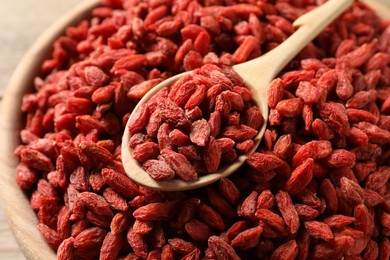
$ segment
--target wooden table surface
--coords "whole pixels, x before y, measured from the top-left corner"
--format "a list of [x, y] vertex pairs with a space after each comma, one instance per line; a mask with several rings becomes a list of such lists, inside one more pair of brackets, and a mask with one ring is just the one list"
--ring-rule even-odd
[[[6, 87], [12, 73], [18, 62], [29, 47], [42, 32], [54, 21], [82, 0], [1, 0], [0, 9], [0, 40], [1, 44], [0, 51], [0, 99]], [[4, 259], [21, 260], [25, 258], [19, 249], [8, 227], [6, 217], [0, 205], [0, 260]], [[390, 0], [380, 0], [383, 2], [390, 6]]]

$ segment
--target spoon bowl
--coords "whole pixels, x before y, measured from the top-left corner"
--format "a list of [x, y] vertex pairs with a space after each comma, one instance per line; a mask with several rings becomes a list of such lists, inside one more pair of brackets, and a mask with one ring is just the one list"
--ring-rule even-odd
[[[142, 169], [141, 165], [132, 157], [132, 149], [128, 146], [131, 136], [129, 129], [129, 122], [134, 113], [130, 117], [125, 128], [122, 141], [122, 160], [124, 168], [127, 174], [132, 180], [138, 184], [155, 190], [168, 191], [176, 191], [194, 189], [208, 185], [237, 171], [243, 164], [249, 155], [253, 153], [259, 145], [266, 129], [269, 110], [267, 103], [267, 93], [269, 84], [292, 59], [311, 41], [327, 26], [331, 23], [355, 1], [353, 0], [331, 0], [298, 18], [292, 25], [299, 28], [293, 34], [276, 48], [257, 58], [250, 61], [233, 66], [233, 70], [239, 74], [243, 79], [244, 85], [251, 91], [253, 100], [260, 110], [265, 120], [254, 139], [254, 145], [252, 149], [245, 154], [239, 156], [233, 163], [220, 167], [216, 172], [200, 176], [197, 180], [190, 182], [176, 178], [169, 180], [157, 181], [150, 177], [148, 173]], [[134, 109], [135, 111], [140, 105], [145, 103], [161, 89], [170, 86], [179, 79], [190, 72], [184, 72], [168, 79], [160, 83], [150, 90], [140, 101]]]

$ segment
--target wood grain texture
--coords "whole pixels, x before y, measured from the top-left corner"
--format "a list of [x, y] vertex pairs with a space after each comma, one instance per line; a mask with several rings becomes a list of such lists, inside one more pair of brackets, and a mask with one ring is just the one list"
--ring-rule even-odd
[[[43, 31], [62, 15], [82, 1], [80, 0], [1, 0], [0, 7], [0, 40], [1, 44], [0, 51], [0, 97], [2, 96], [9, 82], [12, 73], [16, 66], [28, 49]], [[0, 207], [0, 259], [6, 259], [19, 260], [26, 259], [21, 252], [9, 228], [5, 213], [1, 204]], [[20, 214], [19, 217], [16, 213], [14, 217], [25, 221], [34, 216]], [[386, 4], [390, 6], [390, 0], [377, 0]], [[7, 187], [0, 187], [6, 192], [12, 188]], [[15, 176], [10, 174], [9, 178], [11, 183]], [[17, 232], [23, 232], [23, 225]], [[20, 208], [20, 213], [24, 209]], [[4, 124], [7, 122], [0, 122]], [[28, 204], [24, 205], [28, 207]]]

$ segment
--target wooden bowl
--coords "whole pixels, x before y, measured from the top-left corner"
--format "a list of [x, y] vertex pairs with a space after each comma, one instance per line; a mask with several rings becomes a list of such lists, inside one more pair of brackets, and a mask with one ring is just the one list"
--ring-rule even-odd
[[0, 195], [3, 207], [8, 219], [9, 225], [20, 248], [27, 259], [38, 259], [43, 260], [56, 259], [56, 254], [47, 244], [36, 227], [37, 219], [36, 215], [30, 206], [29, 200], [15, 182], [15, 169], [18, 163], [18, 159], [14, 155], [14, 149], [20, 144], [19, 133], [23, 126], [23, 119], [21, 111], [21, 106], [23, 95], [32, 90], [33, 82], [35, 76], [39, 75], [41, 65], [45, 58], [48, 58], [53, 48], [52, 45], [56, 38], [64, 33], [68, 26], [75, 25], [84, 19], [90, 16], [91, 9], [99, 4], [99, 0], [85, 0], [58, 20], [49, 28], [44, 32], [24, 56], [13, 74], [5, 93], [2, 102], [0, 118], [0, 143], [2, 143], [0, 153]]
[[[40, 234], [36, 227], [37, 219], [36, 215], [30, 206], [29, 200], [15, 182], [15, 169], [18, 163], [18, 159], [14, 155], [14, 150], [20, 143], [19, 132], [23, 125], [23, 119], [20, 107], [22, 102], [23, 95], [32, 90], [34, 76], [39, 75], [40, 67], [44, 59], [48, 57], [52, 50], [52, 45], [56, 38], [65, 32], [66, 27], [77, 24], [83, 19], [88, 17], [92, 8], [98, 5], [99, 0], [86, 0], [62, 17], [47, 30], [35, 43], [27, 52], [15, 71], [10, 81], [2, 102], [0, 117], [0, 140], [1, 145], [0, 150], [0, 194], [5, 212], [8, 218], [9, 224], [19, 246], [27, 259], [40, 259], [45, 260], [52, 259], [56, 259], [56, 254], [47, 244]], [[376, 10], [380, 16], [390, 18], [390, 8], [382, 4], [376, 0], [364, 0]]]

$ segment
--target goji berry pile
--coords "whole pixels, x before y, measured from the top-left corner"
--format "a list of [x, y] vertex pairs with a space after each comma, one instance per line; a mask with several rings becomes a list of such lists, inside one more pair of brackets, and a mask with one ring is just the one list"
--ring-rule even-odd
[[324, 1], [304, 0], [232, 1], [212, 0], [197, 1], [189, 0], [102, 0], [102, 5], [92, 10], [92, 17], [69, 29], [55, 41], [52, 57], [42, 64], [43, 75], [35, 79], [35, 92], [24, 96], [22, 110], [26, 115], [25, 127], [20, 134], [22, 143], [14, 153], [21, 159], [16, 171], [16, 181], [26, 194], [39, 220], [37, 227], [60, 259], [225, 259], [390, 259], [390, 195], [389, 188], [390, 166], [390, 22], [381, 20], [364, 4], [357, 2], [302, 51], [271, 84], [268, 95], [270, 113], [268, 126], [260, 147], [238, 172], [212, 185], [192, 191], [178, 192], [158, 192], [135, 185], [124, 173], [120, 152], [122, 131], [135, 104], [153, 86], [170, 76], [183, 71], [199, 68], [206, 64], [228, 66], [254, 58], [277, 46], [293, 32], [292, 21]]
[[134, 159], [141, 163], [146, 172], [155, 180], [164, 180], [171, 179], [176, 176], [186, 181], [194, 181], [198, 179], [198, 174], [214, 173], [221, 167], [236, 160], [237, 154], [249, 152], [254, 146], [253, 140], [264, 120], [259, 108], [253, 103], [251, 91], [244, 87], [241, 77], [228, 66], [221, 67], [211, 64], [206, 64], [176, 81], [169, 89], [165, 87], [160, 90], [149, 100], [135, 109], [128, 125], [130, 134], [132, 134], [129, 145], [133, 150], [132, 154]]

